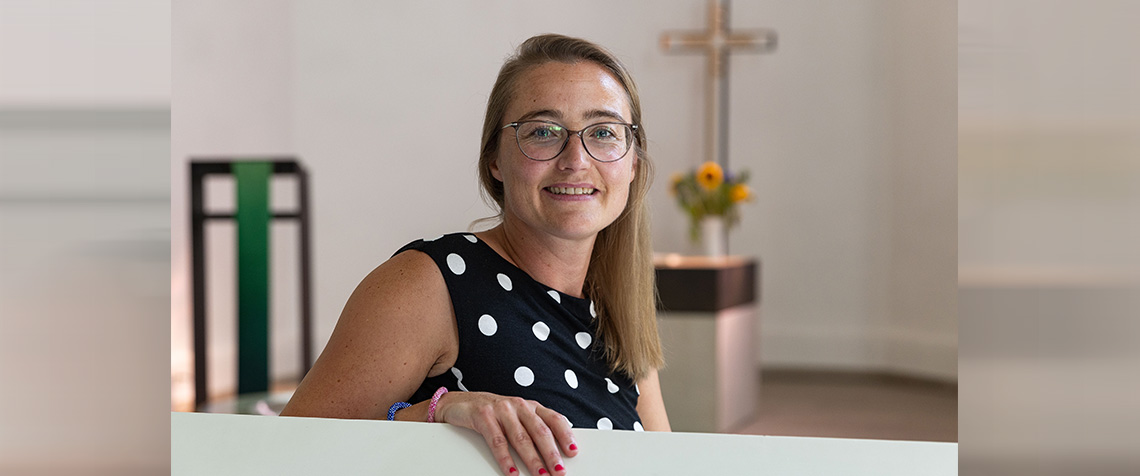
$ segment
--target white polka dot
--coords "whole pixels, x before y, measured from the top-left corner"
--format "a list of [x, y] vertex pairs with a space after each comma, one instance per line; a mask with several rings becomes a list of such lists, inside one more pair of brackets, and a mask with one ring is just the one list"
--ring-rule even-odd
[[532, 330], [534, 334], [538, 339], [542, 341], [546, 341], [550, 333], [549, 327], [543, 322], [539, 321], [532, 326]]
[[425, 238], [424, 241], [429, 241], [427, 242], [435, 241], [443, 237], [445, 235], [441, 235], [431, 238]]
[[511, 291], [513, 287], [512, 282], [509, 277], [504, 274], [500, 273], [496, 276], [501, 287], [502, 287], [507, 291]]
[[593, 301], [591, 301], [590, 304], [589, 310], [592, 318], [596, 318], [597, 317]]
[[615, 384], [608, 378], [604, 378], [607, 384], [607, 390], [611, 393], [616, 393], [619, 391], [619, 387]]
[[549, 290], [548, 293], [556, 302], [560, 303], [561, 301], [559, 292], [558, 292], [554, 290]]
[[452, 253], [447, 256], [446, 260], [449, 267], [452, 272], [457, 275], [461, 275], [465, 272], [466, 266], [464, 260], [458, 254]]
[[602, 430], [613, 430], [613, 424], [611, 420], [605, 417], [602, 418], [597, 421], [597, 429]]
[[457, 379], [457, 385], [459, 389], [465, 392], [469, 390], [462, 383], [463, 376], [462, 373], [458, 368], [452, 367], [451, 371]]
[[534, 375], [532, 371], [528, 367], [524, 366], [519, 366], [516, 370], [514, 374], [515, 381], [521, 386], [527, 387], [531, 385], [534, 381]]
[[476, 236], [469, 234], [467, 234], [462, 236], [472, 243], [476, 243], [478, 241], [477, 240]]
[[636, 431], [644, 431], [644, 428], [641, 422], [634, 422], [633, 427], [635, 432]]
[[578, 380], [576, 374], [573, 370], [567, 369], [564, 374], [566, 381], [571, 388], [578, 389]]
[[490, 336], [494, 335], [497, 330], [497, 323], [493, 317], [489, 315], [485, 314], [480, 317], [478, 322], [478, 326], [480, 331], [486, 336]]
[[575, 334], [575, 339], [578, 345], [583, 349], [587, 349], [590, 345], [592, 341], [592, 337], [589, 333], [585, 332], [579, 332]]

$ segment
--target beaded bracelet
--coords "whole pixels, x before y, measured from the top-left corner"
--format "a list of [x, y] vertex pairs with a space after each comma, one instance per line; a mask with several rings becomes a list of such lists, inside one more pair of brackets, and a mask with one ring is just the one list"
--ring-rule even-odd
[[438, 403], [438, 402], [442, 395], [448, 392], [448, 389], [445, 387], [441, 387], [434, 393], [429, 405], [429, 409], [428, 413], [427, 422], [435, 422], [435, 413]]
[[395, 413], [399, 410], [412, 406], [406, 402], [396, 402], [391, 406], [389, 410], [387, 419], [390, 421], [394, 421]]

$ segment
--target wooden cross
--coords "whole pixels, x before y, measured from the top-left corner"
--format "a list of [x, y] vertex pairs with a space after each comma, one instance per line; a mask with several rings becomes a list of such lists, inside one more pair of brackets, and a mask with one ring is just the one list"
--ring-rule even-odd
[[709, 0], [709, 30], [698, 32], [667, 32], [661, 36], [662, 47], [667, 52], [702, 52], [708, 55], [708, 73], [709, 79], [706, 89], [706, 161], [714, 161], [727, 168], [727, 120], [727, 109], [728, 85], [727, 80], [728, 54], [734, 51], [757, 53], [769, 52], [775, 49], [777, 42], [776, 31], [768, 29], [758, 29], [732, 33], [728, 28], [728, 8], [726, 0]]

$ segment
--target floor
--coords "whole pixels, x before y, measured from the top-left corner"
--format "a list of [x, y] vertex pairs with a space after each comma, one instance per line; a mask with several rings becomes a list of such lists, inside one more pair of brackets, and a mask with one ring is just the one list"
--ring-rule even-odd
[[[925, 441], [958, 441], [958, 404], [956, 384], [877, 374], [783, 370], [765, 370], [762, 374], [759, 395], [754, 420], [743, 425], [732, 433], [783, 436], [804, 436]], [[274, 385], [274, 391], [292, 390], [294, 383], [285, 382]], [[185, 402], [182, 408], [173, 407], [173, 411], [193, 411], [193, 402]], [[228, 413], [234, 410], [213, 409]]]
[[957, 409], [957, 384], [922, 380], [887, 375], [812, 371], [770, 370], [763, 372], [754, 421], [734, 432], [741, 434], [854, 438], [956, 442], [958, 438]]

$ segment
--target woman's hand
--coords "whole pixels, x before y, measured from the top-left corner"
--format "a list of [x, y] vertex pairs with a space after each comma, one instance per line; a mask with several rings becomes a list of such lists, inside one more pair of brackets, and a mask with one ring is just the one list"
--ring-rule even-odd
[[441, 397], [436, 410], [436, 420], [471, 429], [481, 434], [489, 446], [504, 475], [518, 476], [515, 463], [509, 451], [512, 446], [524, 462], [532, 475], [565, 474], [565, 468], [562, 463], [562, 453], [571, 458], [578, 453], [569, 421], [564, 416], [533, 401], [515, 397], [507, 397], [485, 392], [449, 392]]

